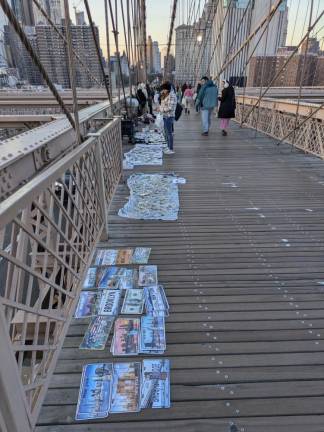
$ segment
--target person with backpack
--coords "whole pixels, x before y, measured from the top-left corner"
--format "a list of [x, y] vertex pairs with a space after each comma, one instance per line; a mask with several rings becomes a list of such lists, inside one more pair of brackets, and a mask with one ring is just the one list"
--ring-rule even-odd
[[173, 90], [170, 82], [164, 82], [161, 87], [161, 104], [158, 110], [163, 116], [164, 128], [166, 138], [168, 147], [164, 152], [166, 154], [174, 154], [173, 145], [173, 127], [175, 116], [176, 109], [177, 105], [177, 97], [175, 91]]
[[222, 80], [223, 88], [222, 93], [220, 98], [219, 96], [220, 105], [218, 113], [218, 117], [220, 118], [220, 127], [223, 136], [227, 136], [227, 131], [229, 124], [231, 118], [235, 118], [235, 111], [236, 107], [235, 92], [234, 87], [226, 80]]
[[202, 86], [197, 96], [195, 106], [196, 104], [196, 109], [200, 109], [201, 112], [202, 128], [203, 129], [202, 134], [204, 136], [208, 136], [211, 125], [211, 116], [213, 111], [218, 104], [218, 89], [215, 85], [213, 81], [206, 76], [201, 79]]

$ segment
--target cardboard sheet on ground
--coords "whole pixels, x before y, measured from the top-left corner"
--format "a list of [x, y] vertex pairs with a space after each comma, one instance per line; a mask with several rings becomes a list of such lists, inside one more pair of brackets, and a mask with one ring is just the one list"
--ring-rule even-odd
[[173, 174], [146, 174], [138, 173], [130, 176], [127, 182], [130, 192], [130, 196], [127, 203], [118, 211], [118, 216], [136, 219], [159, 220], [163, 220], [172, 221], [177, 220], [179, 208], [179, 199], [178, 184], [184, 184], [186, 179], [180, 178]]

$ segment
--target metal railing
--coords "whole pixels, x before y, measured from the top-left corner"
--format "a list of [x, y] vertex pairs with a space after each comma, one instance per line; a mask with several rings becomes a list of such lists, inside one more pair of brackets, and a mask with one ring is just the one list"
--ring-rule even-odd
[[[297, 121], [296, 120], [296, 115], [298, 103], [292, 100], [264, 99], [260, 103], [248, 117], [252, 107], [256, 104], [258, 98], [249, 96], [248, 97], [238, 96], [237, 99], [236, 120], [241, 123], [244, 119], [244, 126], [250, 127], [266, 134], [280, 141], [282, 140], [305, 152], [319, 157], [324, 159], [324, 108], [319, 110], [310, 118], [306, 121], [304, 120], [308, 117], [317, 109], [318, 105], [304, 102], [300, 103]], [[294, 133], [294, 129], [299, 126]]]
[[0, 271], [2, 284], [0, 288], [0, 430], [4, 432], [28, 432], [33, 430], [69, 325], [87, 267], [91, 261], [95, 246], [100, 237], [108, 231], [107, 210], [122, 173], [121, 140], [120, 118], [116, 118], [68, 154], [38, 174], [0, 204], [0, 230], [1, 254]]

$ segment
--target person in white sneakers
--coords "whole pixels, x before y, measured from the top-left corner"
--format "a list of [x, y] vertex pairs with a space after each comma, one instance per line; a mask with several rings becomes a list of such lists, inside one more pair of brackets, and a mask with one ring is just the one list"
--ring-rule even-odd
[[163, 152], [166, 154], [174, 154], [173, 145], [173, 127], [175, 115], [175, 112], [177, 104], [177, 97], [174, 91], [170, 82], [164, 82], [161, 87], [161, 104], [159, 108], [159, 112], [163, 115], [164, 126], [164, 130], [167, 143], [169, 147]]

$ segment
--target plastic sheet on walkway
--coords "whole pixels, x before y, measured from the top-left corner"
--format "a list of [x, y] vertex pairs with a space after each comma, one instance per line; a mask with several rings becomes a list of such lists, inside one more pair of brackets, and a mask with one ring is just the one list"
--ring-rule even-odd
[[128, 152], [124, 154], [124, 164], [123, 162], [124, 169], [131, 169], [135, 166], [146, 165], [162, 165], [163, 161], [163, 157], [162, 146], [160, 145], [140, 144], [136, 144], [135, 147]]
[[186, 180], [171, 173], [162, 174], [146, 174], [138, 173], [130, 176], [127, 182], [130, 192], [130, 196], [123, 208], [119, 210], [118, 215], [122, 217], [137, 219], [163, 220], [172, 221], [177, 220], [179, 208], [179, 199], [178, 184], [184, 184]]

